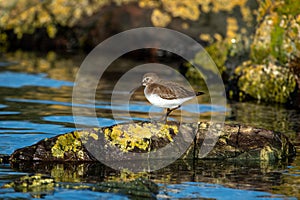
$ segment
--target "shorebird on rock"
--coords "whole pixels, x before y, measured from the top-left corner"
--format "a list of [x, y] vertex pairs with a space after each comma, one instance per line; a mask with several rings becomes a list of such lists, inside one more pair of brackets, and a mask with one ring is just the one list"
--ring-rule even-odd
[[197, 96], [204, 94], [204, 92], [197, 92], [190, 90], [179, 84], [178, 83], [161, 79], [157, 74], [153, 73], [146, 73], [143, 77], [142, 82], [142, 86], [145, 86], [144, 91], [145, 96], [150, 103], [158, 107], [167, 108], [167, 110], [166, 115], [162, 118], [165, 122], [170, 113], [175, 110], [179, 108], [183, 103], [196, 97]]

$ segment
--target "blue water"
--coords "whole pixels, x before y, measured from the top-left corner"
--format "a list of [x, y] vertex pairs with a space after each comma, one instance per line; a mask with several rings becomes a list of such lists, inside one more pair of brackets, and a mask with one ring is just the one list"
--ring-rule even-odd
[[[72, 112], [72, 107], [79, 107], [88, 110], [94, 107], [101, 115], [97, 117], [97, 123], [90, 123], [92, 117], [84, 114], [77, 116], [82, 124], [90, 127], [99, 126], [107, 126], [131, 120], [149, 120], [148, 111], [150, 110], [159, 115], [163, 110], [159, 108], [153, 108], [147, 101], [133, 100], [130, 105], [117, 104], [111, 105], [110, 101], [106, 99], [102, 100], [98, 99], [93, 103], [72, 104], [72, 88], [74, 84], [71, 80], [65, 80], [63, 75], [60, 79], [51, 78], [51, 73], [39, 72], [33, 73], [27, 72], [23, 68], [18, 69], [16, 62], [12, 69], [10, 64], [6, 64], [0, 61], [0, 91], [1, 95], [0, 100], [0, 154], [10, 154], [15, 150], [22, 147], [31, 145], [45, 138], [68, 132], [75, 130], [74, 119]], [[160, 199], [201, 198], [228, 199], [252, 199], [256, 200], [269, 199], [296, 199], [296, 198], [278, 194], [273, 194], [269, 192], [258, 191], [253, 184], [253, 190], [249, 189], [231, 188], [218, 184], [202, 182], [183, 181], [179, 178], [175, 181], [180, 183], [173, 184], [174, 180], [167, 183], [161, 184], [168, 179], [168, 174], [161, 173], [155, 178], [160, 187], [160, 191], [157, 197]], [[76, 190], [56, 188], [55, 191], [45, 194], [44, 199], [129, 199], [126, 196], [108, 193], [95, 192], [87, 190]], [[196, 105], [189, 104], [182, 106], [181, 110], [191, 113], [195, 113], [195, 105], [200, 113], [218, 112], [222, 113], [229, 109], [216, 105], [211, 105], [207, 103]], [[16, 171], [5, 165], [0, 165], [0, 186], [13, 180], [27, 173]], [[32, 194], [16, 192], [12, 189], [0, 189], [0, 199], [33, 199]], [[117, 120], [113, 119], [110, 113], [111, 110], [118, 111], [129, 111], [133, 113], [130, 117], [126, 116], [120, 116]], [[191, 171], [183, 171], [182, 174], [187, 174]], [[288, 170], [286, 174], [291, 175]], [[176, 170], [181, 173], [180, 169]], [[201, 169], [198, 173], [202, 173]]]
[[185, 198], [192, 199], [205, 198], [225, 200], [239, 199], [240, 200], [267, 200], [271, 199], [275, 200], [284, 199], [295, 200], [298, 198], [292, 197], [286, 197], [283, 195], [276, 195], [266, 192], [257, 191], [249, 190], [244, 190], [225, 187], [221, 185], [217, 184], [212, 184], [200, 182], [185, 182], [181, 184], [176, 184], [166, 185], [165, 190], [161, 195], [162, 196], [179, 199]]
[[8, 87], [17, 88], [27, 86], [35, 86], [48, 87], [52, 87], [57, 88], [63, 86], [73, 86], [72, 82], [57, 80], [50, 79], [46, 77], [48, 75], [43, 73], [36, 74], [32, 74], [16, 72], [5, 71], [0, 73], [0, 78], [1, 82], [0, 83], [0, 87]]

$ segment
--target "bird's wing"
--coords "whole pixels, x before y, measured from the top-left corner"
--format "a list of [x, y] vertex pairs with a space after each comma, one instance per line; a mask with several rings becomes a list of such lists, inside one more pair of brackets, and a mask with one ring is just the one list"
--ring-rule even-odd
[[188, 97], [195, 96], [195, 92], [188, 90], [182, 86], [177, 84], [172, 84], [171, 82], [167, 84], [167, 86], [161, 84], [155, 83], [151, 84], [153, 92], [157, 94], [162, 98], [172, 100], [170, 99], [183, 98]]

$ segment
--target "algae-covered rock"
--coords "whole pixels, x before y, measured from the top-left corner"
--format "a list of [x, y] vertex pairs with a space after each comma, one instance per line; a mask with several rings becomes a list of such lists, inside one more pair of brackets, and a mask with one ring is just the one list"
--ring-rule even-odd
[[[290, 156], [295, 155], [296, 151], [294, 146], [290, 143], [287, 137], [280, 133], [275, 132], [265, 129], [248, 126], [233, 124], [225, 124], [223, 128], [220, 124], [200, 123], [193, 148], [196, 149], [194, 153], [195, 157], [201, 158], [201, 153], [200, 149], [212, 145], [211, 141], [214, 139], [215, 135], [220, 134], [219, 138], [213, 149], [206, 155], [204, 159], [209, 159], [246, 160], [250, 160], [271, 161], [282, 160]], [[208, 129], [210, 129], [210, 134], [206, 136]]]
[[[51, 138], [43, 140], [31, 146], [16, 150], [10, 157], [10, 161], [13, 163], [28, 161], [98, 161], [89, 150], [97, 151], [99, 160], [109, 161], [113, 159], [124, 160], [127, 152], [141, 153], [145, 153], [157, 150], [164, 147], [169, 144], [172, 151], [181, 155], [182, 149], [177, 145], [173, 145], [174, 139], [183, 143], [188, 143], [189, 148], [182, 156], [183, 159], [189, 159], [202, 158], [201, 152], [201, 148], [212, 148], [206, 159], [229, 159], [268, 160], [279, 160], [295, 155], [295, 148], [283, 134], [267, 130], [239, 125], [222, 124], [206, 122], [195, 124], [172, 122], [166, 123], [137, 122], [133, 123], [116, 124], [110, 127], [98, 128], [76, 131], [64, 134]], [[109, 151], [113, 148], [119, 149], [116, 152]], [[105, 155], [105, 151], [110, 152]], [[195, 140], [191, 137], [195, 136]]]
[[87, 130], [77, 131], [56, 136], [52, 138], [47, 138], [38, 142], [34, 145], [16, 150], [11, 156], [10, 159], [12, 162], [21, 160], [26, 161], [95, 161], [94, 157], [85, 149], [84, 143], [88, 142], [97, 141], [98, 130], [99, 132], [102, 129], [91, 129]]
[[231, 81], [236, 83], [237, 88], [233, 87], [230, 88], [228, 93], [230, 98], [238, 98], [239, 100], [243, 100], [249, 97], [260, 100], [272, 102], [286, 103], [289, 99], [291, 95], [295, 90], [296, 86], [295, 76], [289, 69], [285, 67], [279, 66], [271, 62], [267, 64], [254, 64], [248, 61], [243, 63], [242, 65], [236, 68], [234, 76]]
[[172, 138], [178, 134], [179, 130], [178, 124], [149, 123], [134, 123], [132, 124], [121, 124], [113, 126], [110, 128], [105, 128], [104, 133], [107, 140], [111, 141], [111, 144], [118, 146], [121, 150], [125, 151], [146, 152], [156, 149], [160, 148], [173, 141]]
[[[131, 152], [148, 152], [162, 147], [172, 142], [174, 137], [179, 133], [179, 124], [175, 123], [165, 124], [161, 123], [139, 122], [138, 123], [126, 124], [128, 123], [114, 125], [110, 127], [87, 129], [64, 134], [51, 138], [47, 138], [38, 142], [37, 144], [16, 150], [9, 159], [13, 162], [22, 160], [25, 161], [78, 161], [97, 161], [88, 149], [92, 149], [96, 152], [109, 151], [109, 146], [116, 147], [121, 151], [116, 156], [122, 158], [122, 153]], [[103, 160], [110, 160], [113, 154], [107, 156], [103, 155]]]
[[296, 83], [299, 72], [295, 66], [299, 66], [300, 48], [300, 12], [298, 8], [300, 5], [298, 0], [284, 1], [275, 1], [267, 0], [259, 2], [259, 7], [257, 11], [257, 20], [258, 24], [253, 36], [253, 40], [250, 46], [250, 55], [249, 60], [243, 63], [237, 63], [236, 68], [228, 86], [228, 97], [238, 100], [246, 100], [248, 97], [269, 102], [273, 102], [297, 104], [293, 102], [299, 102], [299, 95], [300, 87], [296, 87]]
[[[292, 13], [292, 9], [289, 9], [300, 5], [298, 0], [287, 1], [289, 2], [279, 3], [271, 3], [268, 7], [269, 10], [265, 13], [260, 14], [265, 16], [261, 16], [261, 21], [255, 33], [253, 42], [251, 46], [251, 59], [256, 63], [266, 63], [272, 60], [277, 60], [280, 64], [284, 64], [289, 62], [293, 56], [300, 57], [300, 11], [294, 11], [297, 13]], [[259, 10], [263, 10], [263, 6], [261, 6]]]

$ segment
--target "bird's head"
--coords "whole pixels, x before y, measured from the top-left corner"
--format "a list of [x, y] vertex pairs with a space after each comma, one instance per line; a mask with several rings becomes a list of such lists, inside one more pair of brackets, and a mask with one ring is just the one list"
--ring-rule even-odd
[[159, 77], [154, 73], [146, 73], [143, 77], [142, 81], [142, 85], [145, 86], [146, 86], [155, 82], [159, 80]]

